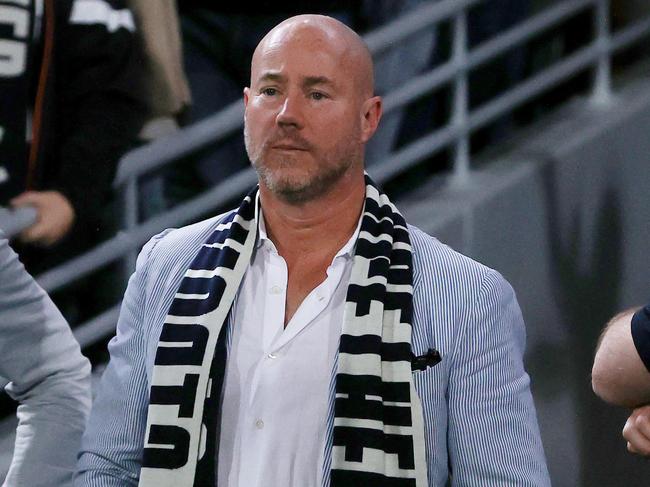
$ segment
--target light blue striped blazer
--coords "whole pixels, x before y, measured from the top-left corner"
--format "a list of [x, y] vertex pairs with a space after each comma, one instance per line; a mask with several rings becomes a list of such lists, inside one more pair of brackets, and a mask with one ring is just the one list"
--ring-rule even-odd
[[[522, 362], [525, 338], [524, 324], [513, 290], [500, 274], [461, 255], [411, 225], [409, 229], [414, 251], [414, 299], [413, 352], [421, 356], [430, 348], [438, 349], [443, 362], [425, 371], [415, 372], [415, 385], [423, 405], [428, 466], [429, 485], [439, 487], [447, 485], [484, 487], [546, 486], [550, 484], [527, 375]], [[109, 346], [111, 359], [102, 379], [83, 441], [75, 486], [114, 486], [137, 485], [145, 427], [152, 366], [163, 321], [182, 277], [201, 245], [214, 230], [221, 217], [216, 217], [184, 228], [164, 231], [150, 240], [139, 255], [135, 272], [130, 280], [122, 306], [116, 334]]]

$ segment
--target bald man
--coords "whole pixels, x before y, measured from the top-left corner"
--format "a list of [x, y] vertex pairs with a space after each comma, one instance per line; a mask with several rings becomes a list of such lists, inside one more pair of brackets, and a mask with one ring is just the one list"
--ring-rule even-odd
[[372, 60], [359, 36], [332, 18], [308, 15], [290, 18], [270, 31], [254, 52], [250, 86], [244, 89], [246, 149], [260, 180], [236, 210], [181, 229], [165, 230], [143, 248], [125, 296], [108, 363], [84, 438], [75, 485], [282, 487], [349, 486], [457, 486], [550, 486], [527, 376], [522, 363], [525, 330], [513, 290], [498, 273], [460, 255], [404, 221], [397, 209], [364, 172], [364, 146], [378, 127], [383, 102], [373, 92]]

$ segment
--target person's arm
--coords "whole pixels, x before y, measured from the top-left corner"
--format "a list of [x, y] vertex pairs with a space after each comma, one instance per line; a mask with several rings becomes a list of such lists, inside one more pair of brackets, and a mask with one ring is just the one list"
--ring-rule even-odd
[[19, 402], [17, 413], [18, 421], [13, 459], [4, 486], [71, 486], [74, 467], [91, 402], [90, 381], [90, 363], [82, 355], [67, 323], [47, 295], [27, 272], [0, 232], [0, 374], [11, 381], [5, 388], [11, 397]]
[[109, 344], [110, 360], [100, 382], [86, 430], [83, 437], [74, 485], [80, 487], [96, 486], [107, 487], [137, 486], [141, 466], [149, 392], [146, 371], [146, 340], [143, 329], [145, 325], [145, 289], [149, 264], [148, 257], [164, 232], [147, 243], [138, 257], [135, 273], [131, 276], [122, 304], [118, 321], [116, 335]]
[[[602, 335], [596, 353], [592, 373], [592, 386], [596, 394], [607, 402], [617, 405], [635, 407], [650, 402], [650, 374], [639, 353], [633, 335], [632, 319], [637, 309], [633, 309], [621, 313], [614, 317], [607, 325]], [[643, 323], [637, 323], [640, 338], [643, 331]], [[638, 318], [643, 319], [640, 314]]]
[[491, 271], [485, 275], [478, 298], [463, 320], [463, 329], [453, 352], [448, 389], [448, 445], [452, 487], [519, 485], [547, 487], [550, 483], [534, 405], [529, 386], [529, 378], [524, 368], [522, 359], [525, 345], [525, 333], [523, 320], [513, 289], [497, 272]]

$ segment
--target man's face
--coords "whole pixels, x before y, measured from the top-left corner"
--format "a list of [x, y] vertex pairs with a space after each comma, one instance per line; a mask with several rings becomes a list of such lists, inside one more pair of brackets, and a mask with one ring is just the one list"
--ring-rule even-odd
[[330, 189], [352, 165], [362, 163], [364, 141], [361, 132], [363, 97], [347, 62], [345, 47], [323, 34], [305, 29], [270, 37], [258, 50], [252, 64], [251, 87], [245, 90], [245, 138], [248, 155], [259, 175], [261, 182], [273, 193], [290, 202], [300, 202], [312, 200]]

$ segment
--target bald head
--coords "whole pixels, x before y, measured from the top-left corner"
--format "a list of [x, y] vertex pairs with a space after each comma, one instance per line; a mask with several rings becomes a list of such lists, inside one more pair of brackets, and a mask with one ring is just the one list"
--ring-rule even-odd
[[371, 56], [365, 44], [357, 34], [343, 24], [331, 18], [317, 15], [301, 15], [286, 20], [269, 32], [256, 48], [251, 65], [251, 86], [244, 89], [245, 119], [244, 129], [247, 152], [259, 175], [261, 191], [296, 205], [317, 199], [339, 187], [341, 196], [365, 192], [363, 165], [365, 145], [375, 132], [381, 116], [381, 97], [373, 95], [373, 70]]
[[346, 25], [335, 19], [327, 16], [307, 14], [295, 16], [285, 20], [272, 29], [259, 43], [253, 55], [251, 67], [251, 84], [256, 74], [260, 57], [270, 52], [280, 49], [290, 43], [314, 50], [327, 50], [334, 53], [338, 58], [342, 70], [353, 79], [360, 95], [366, 98], [373, 96], [374, 92], [374, 79], [372, 58], [367, 46], [361, 37]]

